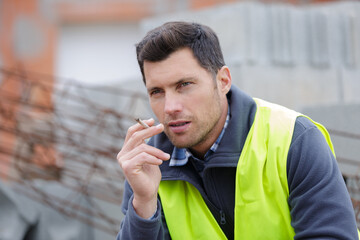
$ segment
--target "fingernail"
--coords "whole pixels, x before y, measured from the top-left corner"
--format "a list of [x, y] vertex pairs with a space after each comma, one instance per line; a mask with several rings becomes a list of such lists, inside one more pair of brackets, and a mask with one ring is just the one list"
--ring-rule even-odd
[[162, 128], [163, 126], [163, 124], [161, 123], [156, 126], [158, 128]]

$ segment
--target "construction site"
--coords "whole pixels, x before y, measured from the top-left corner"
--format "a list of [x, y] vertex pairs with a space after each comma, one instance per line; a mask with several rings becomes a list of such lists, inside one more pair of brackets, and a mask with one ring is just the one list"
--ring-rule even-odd
[[360, 1], [322, 1], [300, 0], [277, 1], [195, 0], [180, 1], [160, 0], [75, 0], [0, 0], [0, 240], [45, 239], [75, 239], [100, 240], [115, 239], [122, 219], [121, 205], [125, 178], [116, 159], [123, 143], [128, 129], [138, 117], [146, 119], [154, 116], [149, 105], [148, 98], [136, 60], [135, 45], [149, 30], [167, 21], [182, 20], [204, 23], [213, 28], [220, 38], [226, 64], [231, 70], [233, 83], [251, 95], [292, 108], [307, 115], [324, 125], [329, 131], [335, 148], [336, 158], [351, 197], [359, 228], [360, 225]]

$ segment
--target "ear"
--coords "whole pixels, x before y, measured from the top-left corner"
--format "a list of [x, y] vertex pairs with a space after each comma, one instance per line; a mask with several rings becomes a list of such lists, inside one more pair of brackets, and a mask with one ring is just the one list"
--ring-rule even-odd
[[218, 71], [217, 76], [217, 81], [218, 87], [222, 93], [227, 94], [229, 91], [231, 87], [232, 81], [231, 74], [229, 68], [226, 66], [224, 66]]

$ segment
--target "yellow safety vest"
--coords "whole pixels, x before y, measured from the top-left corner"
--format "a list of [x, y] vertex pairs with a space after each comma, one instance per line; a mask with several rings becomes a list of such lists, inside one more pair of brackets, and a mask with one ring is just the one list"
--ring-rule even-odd
[[[255, 98], [257, 109], [252, 127], [249, 132], [237, 165], [235, 195], [234, 234], [234, 239], [293, 239], [295, 232], [291, 225], [291, 218], [287, 200], [289, 195], [286, 168], [287, 158], [296, 119], [300, 114], [287, 108]], [[191, 184], [184, 181], [177, 180], [173, 181], [160, 181], [159, 193], [167, 225], [172, 239], [227, 239], [217, 223], [198, 190]], [[313, 121], [323, 134], [334, 154], [333, 147], [329, 135], [323, 126]]]

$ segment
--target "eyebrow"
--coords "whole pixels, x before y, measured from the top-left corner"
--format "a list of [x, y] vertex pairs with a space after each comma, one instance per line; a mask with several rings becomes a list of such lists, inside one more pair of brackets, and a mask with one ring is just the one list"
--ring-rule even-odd
[[186, 77], [182, 78], [175, 83], [174, 85], [177, 85], [183, 82], [190, 81], [190, 80], [193, 81], [197, 79], [198, 78], [192, 77]]
[[[181, 83], [188, 81], [193, 81], [197, 79], [198, 78], [194, 77], [190, 76], [192, 77], [185, 77], [180, 79], [174, 83], [173, 83], [170, 85], [175, 86]], [[163, 89], [160, 87], [158, 87], [154, 86], [156, 87], [152, 87], [146, 90], [149, 92], [152, 92], [154, 90]]]

